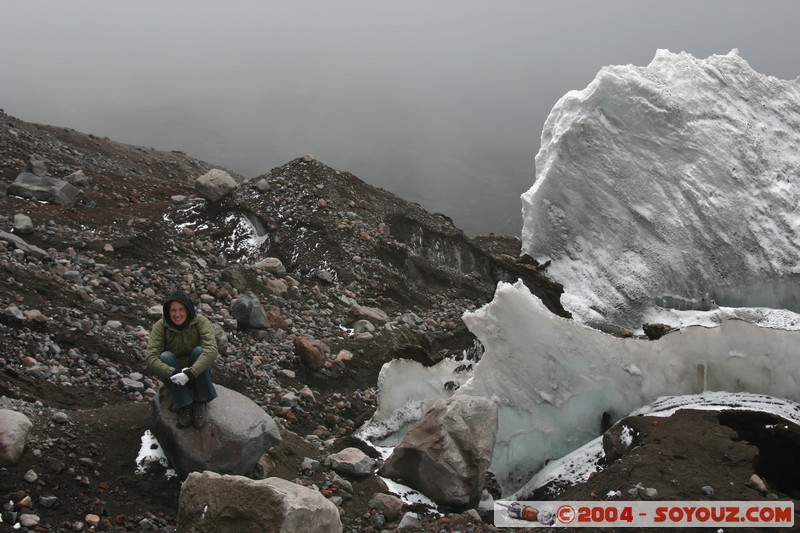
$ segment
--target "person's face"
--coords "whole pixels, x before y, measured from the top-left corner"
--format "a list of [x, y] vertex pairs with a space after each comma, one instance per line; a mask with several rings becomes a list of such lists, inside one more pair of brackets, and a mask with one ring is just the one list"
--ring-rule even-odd
[[187, 312], [186, 308], [183, 304], [174, 301], [170, 303], [169, 308], [169, 312], [170, 318], [175, 325], [180, 326], [186, 321], [187, 317]]

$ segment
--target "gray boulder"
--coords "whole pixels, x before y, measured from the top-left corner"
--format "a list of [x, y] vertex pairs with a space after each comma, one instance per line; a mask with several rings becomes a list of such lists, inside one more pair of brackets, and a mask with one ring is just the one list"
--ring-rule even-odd
[[360, 477], [365, 477], [371, 475], [376, 461], [365, 454], [365, 453], [357, 448], [349, 447], [329, 456], [328, 459], [332, 469], [338, 472]]
[[221, 280], [230, 284], [235, 289], [239, 291], [245, 290], [247, 286], [247, 281], [243, 273], [238, 267], [233, 266], [227, 268], [221, 272]]
[[244, 395], [215, 384], [219, 396], [207, 404], [207, 422], [201, 429], [177, 427], [177, 413], [171, 410], [171, 397], [167, 388], [162, 385], [151, 403], [151, 409], [153, 432], [160, 443], [168, 460], [181, 478], [192, 472], [208, 470], [225, 474], [249, 475], [263, 453], [281, 442], [280, 432], [274, 420], [259, 406]]
[[267, 257], [254, 265], [255, 267], [263, 269], [272, 274], [278, 277], [282, 277], [286, 275], [287, 271], [284, 265], [280, 259], [275, 257]]
[[48, 176], [41, 176], [27, 172], [23, 172], [18, 175], [14, 182], [9, 185], [7, 189], [7, 194], [24, 198], [51, 203], [59, 205], [72, 205], [77, 197], [78, 191], [76, 187], [66, 181]]
[[361, 320], [366, 320], [376, 325], [382, 325], [389, 321], [388, 315], [382, 310], [378, 308], [363, 306], [356, 304], [351, 306], [348, 311], [347, 320], [348, 324], [353, 324]]
[[17, 249], [24, 251], [26, 255], [30, 255], [40, 260], [44, 259], [49, 257], [49, 253], [45, 250], [37, 246], [29, 244], [24, 240], [16, 235], [8, 233], [0, 229], [0, 239], [11, 244]]
[[30, 217], [22, 213], [18, 213], [14, 215], [13, 226], [13, 230], [15, 234], [22, 235], [26, 235], [34, 232], [34, 226]]
[[200, 194], [212, 202], [216, 202], [234, 190], [237, 186], [236, 181], [225, 171], [218, 169], [213, 169], [198, 178], [195, 182], [195, 190]]
[[77, 187], [87, 187], [90, 183], [90, 178], [83, 172], [84, 171], [80, 169], [64, 177], [64, 180], [69, 182]]
[[416, 425], [404, 436], [379, 471], [381, 475], [396, 479], [422, 492], [439, 504], [462, 508], [478, 505], [483, 488], [484, 478], [491, 460], [497, 430], [498, 414], [496, 405], [488, 399], [483, 397], [460, 395], [444, 400], [438, 400]]
[[47, 160], [42, 156], [38, 154], [32, 154], [24, 169], [25, 172], [33, 174], [37, 176], [48, 176]]
[[191, 473], [181, 487], [178, 506], [177, 527], [179, 531], [190, 533], [215, 533], [225, 531], [235, 531], [241, 533], [292, 533], [296, 532], [341, 533], [343, 528], [337, 507], [317, 491], [280, 478], [272, 477], [261, 480], [254, 480], [243, 476], [221, 475], [211, 472]]
[[0, 409], [0, 467], [7, 467], [15, 465], [19, 462], [22, 456], [32, 424], [26, 415], [9, 409]]
[[238, 298], [232, 302], [230, 310], [231, 315], [237, 322], [240, 327], [247, 327], [259, 329], [266, 329], [270, 327], [266, 312], [260, 301], [258, 296], [250, 290], [247, 290]]

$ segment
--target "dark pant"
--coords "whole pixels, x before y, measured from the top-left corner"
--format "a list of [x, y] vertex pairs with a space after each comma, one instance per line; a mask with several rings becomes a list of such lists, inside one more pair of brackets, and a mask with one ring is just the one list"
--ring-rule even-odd
[[[209, 368], [184, 386], [173, 384], [169, 378], [163, 380], [171, 394], [173, 409], [178, 409], [196, 403], [201, 403], [210, 401], [217, 397], [217, 392], [211, 380], [211, 368]], [[172, 352], [166, 351], [160, 354], [160, 359], [164, 362], [177, 369], [182, 369], [181, 364]], [[193, 364], [198, 358], [202, 352], [202, 346], [197, 346], [192, 350], [191, 355], [190, 364]]]

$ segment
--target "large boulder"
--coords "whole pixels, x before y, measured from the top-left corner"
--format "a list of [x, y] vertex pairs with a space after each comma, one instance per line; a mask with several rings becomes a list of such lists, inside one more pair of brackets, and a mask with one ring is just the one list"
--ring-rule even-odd
[[484, 485], [484, 478], [491, 460], [498, 424], [498, 407], [487, 398], [463, 395], [437, 401], [423, 417], [401, 440], [379, 471], [381, 475], [396, 479], [420, 491], [439, 504], [462, 508], [470, 507], [478, 504]]
[[260, 329], [266, 329], [270, 327], [266, 312], [260, 301], [259, 297], [249, 289], [238, 298], [232, 302], [230, 309], [231, 316], [236, 319], [239, 326]]
[[24, 172], [19, 174], [15, 180], [7, 187], [7, 194], [24, 198], [61, 205], [72, 205], [77, 197], [78, 191], [76, 187], [66, 181], [48, 176], [41, 176], [28, 172]]
[[212, 202], [216, 202], [234, 190], [237, 186], [236, 181], [225, 171], [218, 169], [213, 169], [195, 180], [195, 188], [197, 192]]
[[170, 409], [172, 399], [167, 388], [162, 386], [151, 402], [151, 409], [153, 432], [163, 448], [165, 455], [180, 477], [185, 477], [191, 472], [208, 470], [225, 474], [248, 475], [253, 470], [262, 454], [271, 447], [278, 445], [281, 441], [279, 430], [273, 419], [259, 406], [244, 395], [215, 384], [219, 396], [208, 404], [206, 425], [199, 429], [177, 427], [177, 414]]
[[243, 476], [221, 475], [211, 472], [191, 473], [181, 487], [177, 520], [178, 531], [189, 533], [215, 533], [223, 531], [235, 531], [241, 533], [292, 533], [296, 532], [341, 533], [343, 528], [337, 506], [317, 491], [277, 477], [255, 480]]
[[15, 465], [19, 462], [22, 456], [32, 424], [26, 415], [9, 409], [0, 409], [0, 467], [7, 467]]

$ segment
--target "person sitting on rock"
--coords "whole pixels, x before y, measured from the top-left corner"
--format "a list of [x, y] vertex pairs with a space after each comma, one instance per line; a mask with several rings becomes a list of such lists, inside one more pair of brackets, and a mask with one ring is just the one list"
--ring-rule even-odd
[[145, 364], [148, 371], [160, 377], [171, 394], [173, 410], [178, 413], [177, 426], [182, 427], [194, 426], [199, 429], [206, 423], [206, 403], [217, 397], [217, 392], [211, 380], [211, 368], [219, 352], [214, 332], [210, 320], [201, 314], [197, 314], [194, 305], [184, 292], [177, 291], [172, 293], [163, 305], [163, 317], [157, 321], [151, 331], [147, 348]]

